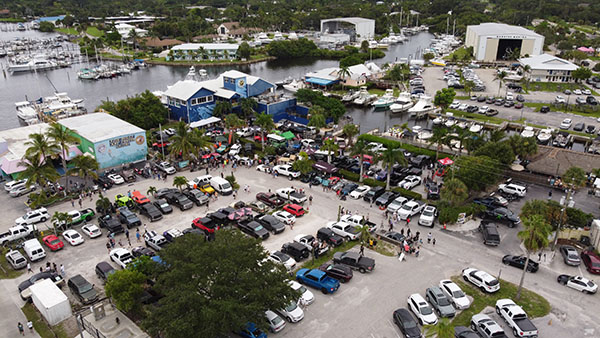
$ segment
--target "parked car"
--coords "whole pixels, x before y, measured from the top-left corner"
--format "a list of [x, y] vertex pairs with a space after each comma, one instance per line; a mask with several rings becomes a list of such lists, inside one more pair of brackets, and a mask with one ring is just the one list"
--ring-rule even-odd
[[157, 169], [168, 175], [171, 175], [176, 173], [176, 169], [168, 162], [165, 161], [158, 163], [156, 166]]
[[417, 201], [412, 200], [403, 205], [401, 209], [397, 212], [398, 217], [402, 220], [406, 220], [406, 219], [415, 215], [421, 212], [421, 211], [426, 205], [427, 204], [417, 202]]
[[297, 261], [297, 262], [307, 258], [310, 256], [310, 251], [303, 245], [299, 243], [295, 242], [290, 242], [283, 244], [281, 251], [289, 255]]
[[584, 277], [580, 276], [570, 276], [565, 274], [561, 274], [557, 278], [558, 283], [574, 289], [582, 292], [586, 294], [596, 294], [598, 287], [598, 285], [592, 281]]
[[296, 217], [300, 217], [304, 215], [305, 213], [305, 211], [301, 205], [295, 204], [287, 204], [283, 206], [283, 210], [288, 212]]
[[173, 210], [171, 206], [167, 201], [168, 200], [164, 199], [160, 198], [162, 199], [158, 199], [152, 203], [162, 214], [168, 214], [172, 212]]
[[163, 235], [167, 241], [172, 242], [177, 238], [183, 236], [183, 233], [177, 229], [176, 228], [172, 228], [163, 232]]
[[254, 219], [260, 223], [260, 224], [264, 226], [264, 228], [276, 234], [282, 233], [285, 229], [285, 224], [281, 222], [278, 218], [277, 218], [272, 215], [267, 214], [263, 215], [257, 215]]
[[409, 296], [407, 300], [408, 306], [415, 316], [421, 325], [433, 325], [437, 324], [438, 320], [432, 308], [425, 300], [420, 294], [415, 293]]
[[209, 197], [204, 193], [197, 189], [191, 189], [183, 192], [184, 195], [190, 200], [198, 206], [204, 205], [208, 203], [209, 203]]
[[578, 251], [572, 246], [568, 245], [562, 245], [559, 250], [563, 258], [565, 264], [573, 266], [579, 266], [581, 262]]
[[[503, 264], [511, 266], [516, 267], [522, 270], [525, 267], [526, 257], [523, 256], [505, 255], [502, 259]], [[527, 266], [527, 271], [530, 272], [534, 273], [538, 271], [539, 267], [539, 263], [536, 262], [531, 259], [530, 259]]]
[[238, 225], [241, 231], [255, 238], [259, 238], [263, 240], [265, 240], [269, 237], [269, 233], [259, 222], [255, 221], [251, 221], [247, 222], [239, 222]]
[[514, 214], [511, 210], [501, 207], [503, 208], [497, 208], [485, 211], [486, 214], [491, 218], [495, 219], [495, 220], [504, 222], [508, 224], [508, 226], [512, 228], [517, 226], [521, 221], [519, 217]]
[[466, 281], [471, 283], [483, 291], [488, 293], [492, 293], [496, 292], [500, 289], [500, 285], [498, 280], [494, 277], [484, 271], [471, 268], [466, 268], [462, 270], [463, 279]]
[[267, 338], [267, 334], [264, 332], [253, 323], [252, 322], [248, 322], [245, 326], [235, 333], [242, 337], [247, 338]]
[[317, 239], [326, 243], [330, 245], [337, 246], [343, 244], [344, 239], [340, 236], [334, 233], [331, 229], [325, 227], [321, 227], [317, 232]]
[[15, 222], [16, 225], [29, 225], [44, 222], [52, 217], [48, 213], [47, 209], [42, 207], [34, 210], [29, 211], [24, 215], [16, 219]]
[[96, 275], [105, 283], [108, 278], [108, 277], [116, 271], [108, 262], [102, 262], [98, 263], [95, 268]]
[[351, 268], [346, 265], [342, 264], [328, 263], [324, 263], [318, 268], [329, 276], [340, 281], [340, 282], [345, 283], [349, 281], [353, 277], [353, 273]]
[[500, 184], [498, 188], [499, 191], [505, 193], [505, 194], [514, 195], [520, 197], [524, 197], [526, 194], [526, 187], [515, 184], [510, 183], [508, 184]]
[[273, 213], [272, 216], [276, 218], [283, 223], [289, 225], [294, 224], [296, 221], [296, 217], [287, 211], [280, 210]]
[[439, 317], [454, 317], [456, 313], [454, 308], [450, 301], [444, 293], [440, 287], [434, 286], [426, 289], [426, 299], [431, 305], [435, 310]]
[[273, 208], [281, 207], [285, 202], [275, 194], [273, 193], [261, 193], [263, 192], [256, 194], [256, 199], [266, 204], [270, 207]]
[[351, 198], [355, 199], [359, 199], [363, 197], [371, 188], [369, 186], [363, 185], [364, 186], [360, 186], [353, 190], [349, 195]]
[[304, 312], [301, 307], [299, 307], [296, 301], [291, 301], [289, 305], [281, 309], [278, 309], [277, 312], [283, 317], [287, 319], [289, 323], [294, 323], [298, 322], [304, 318]]
[[148, 257], [152, 257], [156, 255], [156, 253], [150, 249], [146, 247], [142, 246], [138, 246], [133, 248], [132, 247], [131, 253], [133, 257], [137, 258], [145, 256]]
[[296, 265], [296, 261], [293, 258], [286, 254], [280, 251], [273, 251], [268, 258], [268, 259], [275, 263], [283, 265], [288, 271], [292, 271]]
[[600, 274], [600, 258], [594, 251], [590, 250], [586, 250], [581, 253], [581, 259], [586, 267], [587, 271], [593, 274]]
[[454, 337], [457, 338], [481, 338], [481, 336], [474, 331], [467, 327], [463, 326], [455, 326], [454, 329]]
[[478, 333], [481, 337], [486, 338], [508, 338], [501, 327], [493, 320], [487, 315], [483, 314], [477, 314], [472, 316], [470, 325], [472, 329]]
[[291, 165], [275, 165], [272, 170], [279, 175], [286, 176], [291, 180], [300, 176], [300, 172], [296, 171], [293, 170]]
[[87, 281], [84, 277], [78, 274], [69, 279], [67, 284], [72, 293], [78, 298], [81, 303], [86, 304], [90, 304], [94, 302], [98, 299], [98, 294], [93, 285]]
[[[275, 312], [268, 310], [265, 313], [269, 327], [269, 330], [274, 333], [275, 333], [279, 332], [285, 328], [286, 324], [284, 320], [278, 315]], [[266, 334], [263, 336], [266, 337]]]
[[152, 203], [146, 203], [140, 206], [140, 213], [145, 216], [149, 218], [151, 222], [157, 221], [162, 219], [164, 217], [163, 216], [160, 210]]
[[498, 299], [495, 306], [496, 312], [500, 316], [512, 330], [515, 337], [525, 337], [538, 338], [538, 330], [528, 317], [525, 311], [511, 299]]
[[568, 118], [562, 121], [559, 127], [561, 129], [562, 129], [566, 130], [570, 128], [572, 124], [572, 119]]
[[146, 246], [151, 248], [156, 251], [159, 251], [163, 249], [168, 243], [168, 241], [161, 235], [157, 233], [153, 230], [144, 233], [143, 237], [145, 242]]
[[77, 231], [72, 229], [67, 229], [69, 230], [65, 230], [62, 234], [63, 237], [70, 245], [75, 246], [84, 243], [84, 238]]
[[345, 222], [339, 221], [341, 222], [330, 222], [326, 227], [331, 230], [336, 234], [347, 240], [358, 240], [360, 234], [354, 226], [349, 224]]
[[421, 331], [417, 325], [417, 324], [408, 310], [404, 308], [401, 308], [394, 311], [393, 316], [394, 323], [395, 323], [406, 338], [421, 338], [422, 336]]
[[126, 249], [122, 248], [115, 248], [110, 251], [109, 255], [111, 260], [124, 269], [128, 266], [126, 265], [130, 263], [133, 261], [133, 257], [130, 252]]
[[375, 261], [371, 258], [362, 255], [357, 252], [349, 251], [345, 252], [335, 252], [333, 258], [333, 262], [336, 263], [344, 264], [355, 270], [358, 270], [360, 273], [371, 272], [375, 269]]
[[394, 231], [389, 231], [391, 232], [387, 232], [385, 235], [386, 238], [389, 238], [395, 241], [402, 243], [405, 238], [405, 236], [404, 235]]
[[433, 228], [435, 222], [435, 218], [436, 218], [438, 213], [436, 207], [435, 207], [431, 205], [427, 205], [423, 210], [419, 218], [418, 223], [419, 225], [426, 226]]
[[363, 196], [363, 200], [370, 203], [371, 202], [375, 202], [375, 200], [385, 192], [385, 188], [383, 187], [377, 186], [372, 188]]
[[90, 239], [99, 237], [103, 234], [102, 233], [101, 229], [97, 226], [93, 224], [85, 224], [87, 225], [83, 225], [82, 228], [83, 233], [87, 235]]
[[320, 290], [325, 294], [333, 293], [339, 289], [340, 283], [339, 281], [333, 278], [328, 276], [325, 272], [317, 269], [308, 269], [304, 268], [297, 271], [296, 275], [296, 279], [299, 283], [307, 285]]
[[388, 191], [379, 196], [375, 201], [375, 205], [382, 207], [386, 207], [398, 196], [395, 192]]
[[42, 242], [52, 251], [56, 251], [61, 250], [64, 246], [64, 244], [57, 236], [53, 235], [48, 235], [42, 238]]
[[468, 309], [471, 303], [466, 295], [460, 288], [457, 284], [450, 280], [446, 279], [440, 281], [439, 286], [446, 296], [451, 302], [455, 309], [459, 310]]
[[142, 224], [141, 221], [138, 216], [129, 209], [130, 208], [124, 207], [120, 207], [119, 209], [118, 207], [119, 213], [118, 212], [119, 221], [123, 224], [124, 224], [129, 228], [140, 226]]
[[14, 250], [9, 250], [5, 255], [5, 257], [7, 261], [13, 268], [13, 269], [18, 270], [26, 267], [27, 265], [27, 260], [20, 251]]
[[110, 174], [106, 176], [108, 177], [107, 178], [111, 180], [114, 185], [118, 185], [126, 183], [125, 182], [124, 178], [121, 175], [117, 174]]
[[481, 221], [480, 226], [479, 224], [478, 230], [482, 233], [483, 239], [483, 243], [486, 245], [495, 246], [499, 245], [501, 240], [499, 232], [496, 224], [484, 221]]
[[220, 228], [218, 224], [212, 218], [208, 217], [200, 217], [195, 219], [194, 219], [191, 226], [197, 228], [201, 230], [207, 234], [213, 233]]
[[18, 287], [19, 292], [22, 299], [28, 301], [31, 297], [31, 291], [29, 290], [30, 286], [31, 286], [37, 282], [47, 279], [53, 281], [56, 285], [60, 287], [65, 284], [64, 280], [61, 275], [56, 273], [52, 271], [44, 271], [46, 272], [41, 272], [33, 275], [19, 284]]

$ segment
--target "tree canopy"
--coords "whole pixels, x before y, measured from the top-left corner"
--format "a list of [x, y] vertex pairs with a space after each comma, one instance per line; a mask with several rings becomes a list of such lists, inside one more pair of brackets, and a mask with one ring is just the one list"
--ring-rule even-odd
[[327, 118], [333, 118], [337, 122], [339, 118], [345, 114], [346, 110], [345, 106], [337, 99], [323, 96], [322, 92], [319, 92], [308, 89], [299, 89], [296, 93], [297, 101], [304, 102], [308, 102], [314, 105], [320, 106], [324, 111], [324, 116]]
[[154, 94], [147, 90], [142, 93], [133, 97], [121, 100], [117, 102], [107, 101], [103, 101], [99, 108], [103, 109], [115, 116], [141, 128], [147, 130], [157, 127], [166, 122], [168, 115], [168, 110]]
[[487, 187], [496, 183], [500, 178], [501, 170], [498, 161], [486, 156], [462, 156], [458, 158], [453, 166], [453, 171], [454, 177], [459, 179], [471, 190], [481, 191]]

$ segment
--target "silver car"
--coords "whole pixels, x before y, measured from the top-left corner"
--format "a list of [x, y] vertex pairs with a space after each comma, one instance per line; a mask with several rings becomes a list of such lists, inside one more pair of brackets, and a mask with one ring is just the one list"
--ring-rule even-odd
[[456, 312], [453, 306], [450, 301], [443, 292], [438, 286], [434, 286], [426, 289], [426, 299], [432, 306], [440, 317], [455, 317]]
[[568, 245], [564, 245], [560, 247], [560, 252], [563, 257], [565, 264], [573, 266], [579, 266], [581, 262], [578, 251], [573, 247]]

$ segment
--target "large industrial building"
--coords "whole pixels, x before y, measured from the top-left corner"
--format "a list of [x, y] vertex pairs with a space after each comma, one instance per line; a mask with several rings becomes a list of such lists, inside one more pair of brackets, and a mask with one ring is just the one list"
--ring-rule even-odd
[[511, 58], [514, 54], [514, 50], [519, 49], [521, 56], [535, 56], [543, 54], [544, 36], [522, 27], [509, 25], [500, 23], [481, 23], [483, 24], [467, 26], [465, 45], [468, 47], [473, 47], [474, 56], [477, 61], [491, 62], [499, 60], [506, 60]]
[[329, 35], [331, 34], [336, 35], [336, 39], [340, 39], [340, 34], [344, 34], [349, 36], [349, 41], [353, 42], [372, 39], [375, 35], [375, 20], [356, 17], [349, 17], [347, 18], [336, 18], [321, 20], [321, 33], [324, 35]]

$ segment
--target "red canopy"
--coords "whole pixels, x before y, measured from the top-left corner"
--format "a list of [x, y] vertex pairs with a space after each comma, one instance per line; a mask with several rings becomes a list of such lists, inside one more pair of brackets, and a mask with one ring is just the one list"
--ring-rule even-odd
[[452, 160], [447, 157], [446, 158], [438, 160], [439, 163], [443, 165], [450, 165], [454, 163]]

